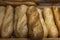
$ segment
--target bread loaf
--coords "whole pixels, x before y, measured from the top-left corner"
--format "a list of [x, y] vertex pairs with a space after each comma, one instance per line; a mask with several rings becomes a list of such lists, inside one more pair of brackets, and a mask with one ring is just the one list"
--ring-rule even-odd
[[32, 2], [16, 2], [12, 1], [14, 2], [8, 1], [2, 1], [1, 0], [0, 5], [14, 5], [12, 6], [24, 5], [32, 6], [32, 5], [36, 6], [36, 3]]
[[5, 7], [4, 6], [0, 6], [0, 32], [1, 30], [2, 24], [4, 19], [5, 11]]
[[41, 9], [37, 8], [37, 9], [39, 13], [39, 17], [43, 28], [44, 34], [44, 38], [48, 36], [48, 30], [43, 18], [42, 11]]
[[59, 32], [59, 37], [60, 35], [60, 11], [58, 7], [57, 6], [53, 6], [53, 10], [54, 14], [53, 12], [54, 15], [56, 24]]
[[39, 0], [4, 0], [2, 1], [6, 1], [17, 2], [37, 2], [37, 3], [41, 1]]
[[43, 29], [41, 23], [39, 19], [39, 15], [36, 7], [34, 6], [30, 6], [27, 12], [27, 16], [28, 20], [27, 19], [28, 23], [29, 33], [29, 37], [33, 40], [38, 40], [43, 38]]
[[3, 22], [3, 24], [1, 32], [1, 37], [5, 37], [3, 38], [7, 37], [6, 38], [11, 36], [11, 35], [13, 31], [13, 7], [9, 5], [8, 7], [7, 5], [6, 11]]
[[45, 22], [47, 26], [49, 34], [49, 37], [53, 38], [58, 37], [58, 31], [54, 21], [53, 14], [51, 8], [47, 7], [46, 6], [43, 10], [44, 12], [44, 16]]
[[14, 29], [16, 37], [24, 38], [27, 37], [28, 30], [27, 25], [27, 19], [26, 14], [28, 7], [29, 6], [24, 5], [18, 6], [15, 8], [15, 22], [14, 26], [15, 24]]

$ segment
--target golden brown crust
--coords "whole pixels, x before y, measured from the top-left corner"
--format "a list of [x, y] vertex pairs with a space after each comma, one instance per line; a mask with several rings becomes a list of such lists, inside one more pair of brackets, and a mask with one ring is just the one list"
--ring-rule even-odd
[[40, 2], [40, 0], [4, 0], [2, 1], [6, 1], [17, 2]]
[[28, 28], [27, 27], [27, 19], [26, 14], [28, 7], [29, 6], [23, 5], [19, 6], [18, 5], [15, 9], [16, 13], [15, 11], [15, 25], [17, 26], [14, 26], [14, 29], [16, 37], [21, 37], [22, 38], [27, 37]]
[[4, 6], [0, 6], [0, 27], [1, 29], [3, 19], [5, 14], [5, 7]]
[[44, 10], [44, 14], [45, 22], [47, 26], [49, 33], [49, 37], [58, 37], [58, 31], [56, 26], [54, 20], [53, 14], [51, 8], [47, 7], [45, 7]]
[[59, 7], [55, 6], [53, 6], [53, 8], [54, 16], [57, 27], [59, 31], [59, 37], [60, 35], [60, 14], [59, 10], [60, 12]]
[[32, 2], [16, 2], [12, 1], [14, 2], [8, 1], [2, 1], [1, 0], [0, 5], [12, 5], [16, 6], [21, 5], [26, 5], [30, 6], [35, 5], [36, 7], [36, 3]]
[[[4, 6], [0, 6], [0, 32], [1, 32], [1, 27], [2, 27], [2, 24], [4, 19], [4, 15], [5, 15], [5, 7]], [[1, 34], [1, 33], [0, 34]]]
[[1, 33], [1, 37], [10, 37], [13, 31], [13, 7], [11, 6], [7, 6], [6, 13], [4, 19], [2, 28]]
[[39, 15], [37, 10], [35, 6], [30, 6], [27, 12], [28, 23], [29, 33], [29, 37], [33, 39], [37, 40], [41, 38], [42, 40], [43, 35], [43, 31], [41, 23], [39, 19]]
[[39, 13], [39, 17], [43, 28], [44, 34], [44, 38], [48, 36], [48, 30], [45, 22], [44, 21], [42, 13], [42, 9], [37, 8], [37, 9]]

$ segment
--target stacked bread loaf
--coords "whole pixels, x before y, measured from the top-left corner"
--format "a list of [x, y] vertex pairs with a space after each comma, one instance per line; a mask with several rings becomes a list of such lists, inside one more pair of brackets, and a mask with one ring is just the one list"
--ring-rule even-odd
[[10, 37], [13, 31], [13, 7], [11, 6], [7, 6], [6, 8], [6, 12], [4, 18], [1, 31], [1, 37]]
[[2, 1], [7, 1], [18, 2], [40, 2], [40, 0], [4, 0]]
[[[2, 24], [4, 19], [4, 15], [5, 15], [5, 7], [4, 6], [0, 6], [0, 32], [1, 32], [1, 27], [2, 27]], [[1, 34], [1, 33], [0, 34]]]
[[43, 36], [43, 31], [41, 23], [39, 19], [39, 15], [36, 7], [35, 6], [31, 6], [31, 8], [30, 6], [27, 12], [28, 24], [29, 32], [29, 36], [32, 40], [33, 37], [34, 40], [41, 39]]
[[26, 38], [28, 33], [27, 20], [26, 11], [27, 13], [28, 6], [24, 5], [20, 5], [22, 6], [17, 6], [15, 9], [15, 22], [14, 31], [17, 37], [25, 37]]
[[60, 12], [59, 7], [55, 6], [53, 6], [53, 8], [54, 14], [53, 12], [55, 20], [58, 30], [59, 34], [60, 37]]
[[3, 38], [10, 38], [12, 35], [13, 37], [12, 33], [13, 35], [14, 33], [14, 37], [19, 38], [29, 38], [33, 40], [38, 40], [44, 38], [48, 38], [46, 37], [51, 38], [58, 38], [56, 37], [60, 36], [60, 25], [59, 27], [60, 23], [60, 16], [59, 12], [60, 14], [59, 10], [60, 11], [58, 6], [48, 7], [39, 8], [36, 6], [31, 6], [23, 5], [13, 6], [9, 5], [7, 6], [0, 6], [0, 33], [1, 31], [0, 36]]
[[[42, 0], [0, 0], [0, 37], [3, 38], [13, 38], [11, 37], [16, 38], [28, 38], [32, 40], [41, 40], [43, 38], [56, 38], [60, 36], [60, 15], [59, 12], [60, 14], [59, 10], [60, 11], [58, 6], [49, 7], [45, 7], [39, 8], [38, 6], [40, 5], [37, 5], [41, 2], [42, 4], [43, 0], [41, 1]], [[53, 2], [53, 5], [55, 1], [55, 3], [59, 1], [60, 1], [60, 0], [45, 0], [47, 1], [44, 0], [46, 2]]]

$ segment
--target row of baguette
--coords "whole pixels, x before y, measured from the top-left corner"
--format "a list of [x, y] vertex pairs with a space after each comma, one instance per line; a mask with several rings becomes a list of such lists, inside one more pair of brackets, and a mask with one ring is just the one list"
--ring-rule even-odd
[[15, 7], [14, 7], [10, 5], [6, 6], [0, 6], [0, 31], [1, 37], [6, 38], [10, 37], [14, 31], [15, 36], [19, 38], [24, 38], [29, 37], [35, 39], [43, 38], [44, 37], [48, 37], [55, 38], [59, 36], [60, 36], [60, 15], [59, 10], [60, 12], [59, 7], [55, 6], [51, 7], [53, 8], [47, 7], [43, 7], [45, 8], [41, 9], [35, 6], [30, 6], [22, 5]]

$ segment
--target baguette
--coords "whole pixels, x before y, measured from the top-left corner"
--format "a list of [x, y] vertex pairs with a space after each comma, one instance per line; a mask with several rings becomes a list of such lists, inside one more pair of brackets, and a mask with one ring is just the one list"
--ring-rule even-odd
[[1, 29], [4, 18], [5, 12], [5, 7], [4, 6], [0, 6], [0, 31], [1, 33]]
[[54, 21], [53, 14], [51, 8], [47, 7], [46, 6], [43, 10], [44, 12], [44, 16], [45, 22], [47, 26], [49, 34], [49, 37], [53, 38], [58, 37], [58, 31]]
[[1, 32], [1, 37], [5, 38], [6, 36], [6, 38], [10, 37], [13, 31], [13, 7], [9, 5], [8, 7], [7, 5], [6, 11], [5, 18], [4, 16], [3, 24]]
[[43, 29], [41, 23], [39, 19], [39, 15], [36, 7], [34, 6], [30, 6], [27, 12], [28, 23], [29, 33], [29, 38], [31, 38], [33, 40], [38, 40], [43, 38]]
[[37, 3], [41, 1], [39, 0], [4, 0], [2, 1], [6, 1], [17, 2], [36, 2]]
[[59, 32], [59, 37], [60, 35], [60, 15], [59, 8], [55, 6], [54, 5], [53, 10], [54, 14], [53, 12], [54, 15], [56, 24]]
[[0, 6], [0, 27], [1, 29], [3, 18], [4, 20], [5, 11], [5, 7], [4, 6]]
[[15, 9], [15, 24], [14, 29], [16, 37], [25, 38], [27, 37], [28, 30], [27, 23], [27, 19], [26, 14], [28, 7], [29, 6], [23, 5], [19, 6], [18, 5]]
[[44, 32], [44, 37], [45, 39], [48, 35], [48, 30], [43, 18], [42, 11], [41, 9], [37, 8], [37, 9], [39, 13], [39, 17], [43, 28]]
[[16, 6], [21, 5], [25, 5], [32, 6], [32, 5], [36, 6], [36, 3], [32, 2], [16, 2], [6, 1], [2, 1], [1, 0], [0, 5], [12, 5]]

